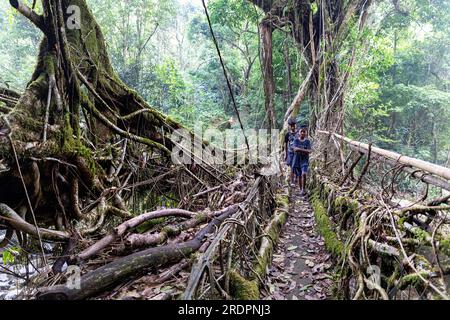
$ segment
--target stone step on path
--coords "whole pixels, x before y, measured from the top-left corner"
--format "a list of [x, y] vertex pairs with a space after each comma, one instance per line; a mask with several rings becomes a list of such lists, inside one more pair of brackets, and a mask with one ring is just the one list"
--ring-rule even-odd
[[327, 251], [322, 237], [317, 233], [315, 219], [313, 210], [306, 196], [301, 196], [298, 188], [291, 188], [290, 193], [290, 202], [288, 219], [283, 228], [280, 238], [273, 255], [273, 262], [268, 274], [268, 286], [269, 290], [262, 299], [273, 300], [317, 300], [332, 299], [332, 288], [333, 284], [332, 271], [333, 265], [331, 260], [331, 256]]

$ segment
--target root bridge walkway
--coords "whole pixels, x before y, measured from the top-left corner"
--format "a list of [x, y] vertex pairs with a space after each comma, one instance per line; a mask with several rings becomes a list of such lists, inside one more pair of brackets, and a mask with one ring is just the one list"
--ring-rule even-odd
[[333, 278], [332, 274], [333, 266], [331, 255], [326, 251], [324, 240], [318, 232], [314, 213], [307, 196], [301, 196], [297, 187], [289, 189], [290, 198], [289, 211], [288, 217], [273, 255], [272, 266], [268, 273], [267, 290], [262, 293], [262, 298], [269, 300], [320, 300], [332, 298]]

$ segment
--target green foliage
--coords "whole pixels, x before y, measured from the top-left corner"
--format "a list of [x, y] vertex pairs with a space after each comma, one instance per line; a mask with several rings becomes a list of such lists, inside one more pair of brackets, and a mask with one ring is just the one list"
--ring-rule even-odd
[[19, 14], [10, 6], [8, 1], [0, 1], [0, 24], [2, 27], [0, 33], [0, 85], [8, 87], [15, 90], [22, 91], [29, 80], [35, 66], [39, 42], [41, 37], [35, 26], [31, 24], [28, 20]]
[[448, 15], [450, 11], [450, 3], [441, 1], [433, 5], [422, 1], [399, 1], [401, 12], [393, 8], [391, 2], [383, 1], [376, 7], [381, 23], [377, 29], [373, 28], [364, 34], [363, 46], [359, 48], [347, 96], [347, 132], [354, 138], [373, 142], [381, 147], [436, 163], [445, 163], [450, 145], [448, 137], [450, 133], [450, 86], [449, 45], [450, 41]]
[[[327, 59], [335, 58], [341, 74], [351, 72], [350, 81], [346, 89], [346, 135], [361, 140], [370, 141], [382, 147], [445, 165], [450, 147], [449, 135], [450, 51], [450, 5], [448, 1], [401, 0], [396, 8], [390, 0], [375, 1], [366, 28], [360, 37], [358, 30], [358, 16], [351, 20], [349, 31], [343, 42], [343, 48], [336, 55], [326, 54]], [[112, 63], [120, 78], [139, 93], [153, 106], [191, 128], [198, 120], [206, 125], [218, 125], [233, 117], [233, 125], [238, 126], [228, 89], [201, 3], [175, 0], [132, 0], [113, 3], [103, 0], [90, 0], [89, 4], [104, 33]], [[208, 7], [214, 29], [244, 126], [260, 128], [265, 118], [263, 83], [259, 53], [260, 43], [258, 25], [264, 14], [248, 1], [232, 0], [209, 0]], [[0, 84], [23, 92], [34, 68], [41, 35], [32, 24], [10, 7], [6, 0], [0, 3]], [[296, 44], [288, 33], [276, 29], [273, 34], [273, 67], [276, 90], [275, 106], [279, 123], [308, 70]], [[310, 114], [308, 96], [301, 106], [299, 119], [303, 122]], [[312, 1], [310, 11], [317, 12], [319, 8], [317, 1]], [[352, 50], [356, 47], [355, 62], [350, 66]], [[287, 61], [290, 63], [291, 86], [289, 89]], [[37, 10], [42, 11], [39, 0]]]
[[21, 248], [19, 247], [9, 247], [11, 248], [7, 248], [2, 252], [2, 256], [3, 264], [5, 265], [12, 264], [16, 261], [16, 257], [20, 255], [21, 251]]

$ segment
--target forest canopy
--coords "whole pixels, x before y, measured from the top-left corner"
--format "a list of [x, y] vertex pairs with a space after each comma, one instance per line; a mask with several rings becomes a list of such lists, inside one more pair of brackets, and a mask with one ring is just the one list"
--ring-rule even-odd
[[[437, 163], [448, 163], [450, 119], [449, 12], [449, 1], [433, 1], [432, 6], [423, 1], [379, 1], [371, 7], [372, 14], [358, 49], [346, 98], [346, 127], [351, 137], [376, 143], [383, 147]], [[209, 31], [200, 1], [152, 0], [119, 1], [114, 7], [107, 0], [92, 0], [90, 6], [104, 32], [113, 66], [124, 82], [134, 88], [153, 106], [190, 126], [199, 120], [206, 123], [221, 124], [235, 116], [232, 104]], [[264, 108], [258, 23], [264, 14], [250, 2], [235, 0], [210, 0], [208, 4], [212, 22], [228, 72], [241, 116], [248, 127], [257, 128], [263, 125], [265, 113]], [[29, 22], [5, 2], [1, 2], [0, 21], [3, 27], [0, 33], [1, 83], [22, 92], [34, 67], [40, 36]], [[308, 72], [307, 66], [287, 28], [274, 31], [273, 60], [276, 106], [279, 124], [298, 87]], [[299, 121], [308, 122], [309, 102], [304, 100]], [[346, 40], [349, 47], [357, 33]]]

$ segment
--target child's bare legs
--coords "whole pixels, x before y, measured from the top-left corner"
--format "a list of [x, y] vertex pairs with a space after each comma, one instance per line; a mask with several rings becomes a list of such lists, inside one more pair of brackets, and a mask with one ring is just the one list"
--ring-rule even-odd
[[302, 174], [300, 178], [301, 182], [300, 183], [301, 192], [304, 193], [306, 188], [306, 182], [307, 174], [304, 172], [302, 172]]
[[302, 167], [301, 172], [301, 176], [299, 177], [300, 183], [300, 190], [303, 196], [304, 192], [305, 193], [307, 177], [308, 167], [307, 165], [303, 166]]

